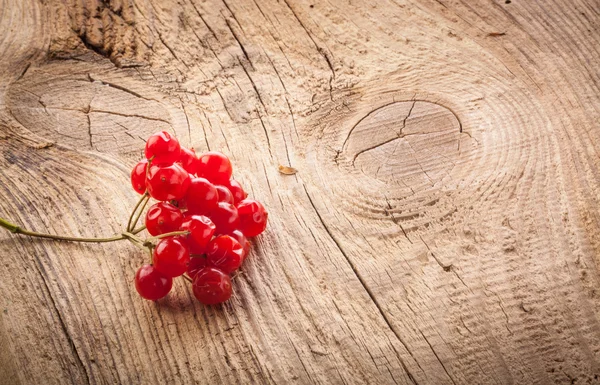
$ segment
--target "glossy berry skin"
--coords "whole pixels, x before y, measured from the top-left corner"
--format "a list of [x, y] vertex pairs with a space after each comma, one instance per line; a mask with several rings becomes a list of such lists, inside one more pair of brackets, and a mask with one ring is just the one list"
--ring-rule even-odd
[[218, 196], [218, 201], [227, 203], [234, 204], [234, 199], [233, 195], [230, 190], [226, 187], [221, 185], [215, 185], [216, 190], [217, 188]]
[[166, 296], [172, 288], [172, 278], [165, 275], [160, 272], [152, 265], [144, 265], [137, 270], [135, 277], [135, 287], [140, 296], [148, 300], [157, 300]]
[[239, 230], [247, 237], [257, 236], [265, 230], [267, 223], [268, 214], [261, 203], [252, 199], [246, 198], [237, 205], [239, 216]]
[[177, 162], [190, 174], [197, 174], [198, 159], [193, 149], [188, 149], [184, 147], [181, 147], [180, 154], [179, 158]]
[[225, 273], [229, 274], [238, 269], [243, 261], [243, 248], [235, 239], [227, 235], [221, 235], [221, 236], [214, 238], [208, 245], [206, 253], [207, 253], [206, 261], [207, 265], [217, 268]]
[[161, 131], [150, 136], [146, 143], [145, 152], [146, 159], [152, 159], [152, 165], [168, 165], [172, 164], [178, 160], [180, 156], [180, 145], [177, 139], [165, 131]]
[[134, 167], [131, 174], [131, 183], [134, 190], [140, 194], [144, 194], [146, 190], [146, 177], [148, 161], [145, 159], [137, 163]]
[[231, 297], [232, 291], [232, 286], [230, 277], [218, 269], [210, 267], [203, 268], [196, 274], [192, 284], [194, 296], [202, 303], [206, 305], [215, 305], [226, 301]]
[[200, 155], [199, 159], [197, 173], [198, 171], [198, 176], [203, 177], [216, 184], [222, 184], [227, 182], [231, 178], [232, 172], [232, 166], [229, 158], [220, 152], [212, 151]]
[[195, 276], [199, 271], [207, 266], [206, 259], [206, 257], [203, 257], [195, 256], [190, 258], [190, 262], [189, 262], [187, 270], [187, 273], [193, 280]]
[[217, 207], [218, 199], [218, 193], [214, 185], [204, 178], [192, 178], [183, 203], [191, 214], [205, 215], [209, 213]]
[[243, 250], [242, 259], [242, 264], [248, 255], [251, 245], [251, 244], [240, 230], [236, 230], [232, 232], [229, 235], [234, 239], [242, 246]]
[[179, 230], [183, 220], [183, 214], [179, 209], [170, 203], [166, 202], [158, 202], [150, 207], [146, 215], [145, 222], [146, 227], [151, 236], [155, 236]]
[[206, 247], [214, 235], [216, 227], [209, 217], [198, 215], [187, 215], [181, 226], [181, 230], [187, 231], [191, 232], [186, 238], [189, 249], [191, 254], [205, 254]]
[[170, 237], [159, 240], [155, 248], [153, 254], [153, 264], [156, 269], [165, 275], [171, 277], [176, 277], [181, 275], [186, 272], [190, 257], [189, 250], [183, 239], [174, 237]]
[[177, 200], [184, 197], [190, 185], [190, 178], [188, 173], [178, 164], [173, 164], [169, 166], [151, 166], [147, 176], [147, 181], [146, 183], [148, 192], [152, 198], [161, 201]]
[[239, 223], [239, 219], [238, 212], [235, 206], [231, 204], [223, 202], [219, 202], [217, 207], [211, 212], [210, 216], [212, 220], [216, 226], [216, 234], [228, 234], [232, 232], [238, 228]]
[[236, 205], [242, 200], [246, 198], [248, 194], [244, 191], [239, 182], [233, 179], [231, 179], [226, 185], [232, 194], [234, 199], [234, 204]]

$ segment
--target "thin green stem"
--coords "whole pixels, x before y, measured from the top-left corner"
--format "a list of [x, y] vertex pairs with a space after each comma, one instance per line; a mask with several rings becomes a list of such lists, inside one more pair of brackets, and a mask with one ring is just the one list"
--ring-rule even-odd
[[134, 216], [138, 210], [139, 206], [144, 202], [147, 202], [147, 199], [149, 199], [149, 196], [147, 192], [145, 192], [138, 201], [134, 207], [134, 208], [129, 217], [126, 230], [128, 231], [132, 230], [133, 226], [131, 224], [134, 217]]
[[125, 232], [121, 235], [123, 235], [123, 237], [127, 239], [136, 246], [144, 250], [150, 249], [151, 248], [147, 246], [145, 241], [140, 238], [129, 232]]
[[126, 238], [133, 241], [143, 244], [145, 242], [140, 238], [138, 237], [134, 234], [130, 232], [125, 232], [121, 234]]
[[146, 225], [142, 226], [134, 230], [130, 231], [130, 233], [135, 235], [141, 232], [146, 229]]
[[123, 234], [115, 235], [111, 237], [103, 238], [91, 238], [75, 237], [63, 236], [41, 233], [30, 231], [22, 228], [0, 217], [0, 226], [8, 230], [13, 233], [25, 235], [34, 237], [65, 241], [82, 242], [98, 243], [119, 241], [124, 239], [127, 237]]
[[128, 228], [128, 231], [130, 231], [134, 229], [138, 222], [140, 218], [143, 213], [145, 208], [149, 201], [150, 197], [148, 195], [145, 200], [139, 209], [139, 210], [135, 218]]
[[149, 239], [147, 240], [160, 239], [165, 238], [173, 236], [182, 235], [187, 235], [191, 233], [188, 231], [175, 231], [173, 232], [172, 232], [161, 234], [157, 236], [147, 238]]

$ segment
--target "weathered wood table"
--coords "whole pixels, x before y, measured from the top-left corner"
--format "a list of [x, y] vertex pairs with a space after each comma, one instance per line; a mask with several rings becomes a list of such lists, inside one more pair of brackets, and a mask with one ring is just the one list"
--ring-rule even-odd
[[[100, 237], [121, 232], [137, 197], [129, 185], [129, 170], [140, 157], [145, 138], [157, 130], [169, 130], [198, 151], [220, 150], [232, 156], [236, 177], [268, 208], [271, 221], [234, 284], [235, 296], [225, 306], [209, 308], [196, 302], [186, 281], [177, 279], [172, 294], [157, 303], [140, 299], [132, 284], [134, 272], [148, 257], [127, 243], [91, 244], [48, 242], [0, 232], [0, 382], [10, 384], [370, 383], [375, 384], [584, 384], [600, 382], [599, 264], [600, 256], [600, 2], [596, 0], [393, 0], [387, 1], [350, 0], [2, 0], [0, 4], [0, 215], [36, 231]], [[296, 167], [296, 175], [280, 174], [278, 165]]]

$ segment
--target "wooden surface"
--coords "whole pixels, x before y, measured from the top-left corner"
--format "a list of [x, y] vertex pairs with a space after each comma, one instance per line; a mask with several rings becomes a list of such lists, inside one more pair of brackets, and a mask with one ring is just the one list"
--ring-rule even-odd
[[[123, 384], [255, 383], [348, 384], [588, 384], [600, 382], [600, 213], [600, 71], [600, 2], [596, 0], [381, 0], [82, 0], [0, 0], [0, 214], [34, 230], [97, 237], [121, 231], [137, 198], [127, 179], [148, 135], [160, 129], [173, 130], [183, 143], [201, 151], [216, 148], [232, 156], [236, 176], [270, 211], [268, 231], [256, 240], [254, 251], [234, 285], [235, 297], [220, 309], [198, 305], [184, 280], [177, 280], [172, 295], [156, 304], [139, 299], [131, 280], [146, 256], [127, 243], [89, 245], [36, 241], [0, 232], [0, 382], [8, 384]], [[278, 165], [296, 167], [297, 175], [280, 175]]]

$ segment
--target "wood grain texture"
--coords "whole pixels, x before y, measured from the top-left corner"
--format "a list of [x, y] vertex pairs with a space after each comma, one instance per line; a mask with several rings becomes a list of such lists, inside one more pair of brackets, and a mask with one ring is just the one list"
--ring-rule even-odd
[[[232, 156], [236, 178], [270, 210], [268, 231], [256, 239], [252, 254], [234, 283], [235, 297], [221, 308], [199, 306], [183, 279], [167, 298], [156, 303], [140, 300], [132, 286], [133, 274], [147, 257], [126, 243], [87, 245], [38, 241], [0, 233], [0, 382], [8, 384], [366, 383], [379, 384], [600, 384], [600, 211], [600, 126], [600, 3], [596, 1], [413, 0], [367, 1], [345, 0], [108, 0], [62, 1], [0, 0], [0, 215], [37, 231], [93, 236], [119, 233], [136, 198], [127, 180], [149, 133], [166, 128], [196, 150], [221, 150]], [[295, 167], [297, 174], [281, 175], [278, 165]]]

